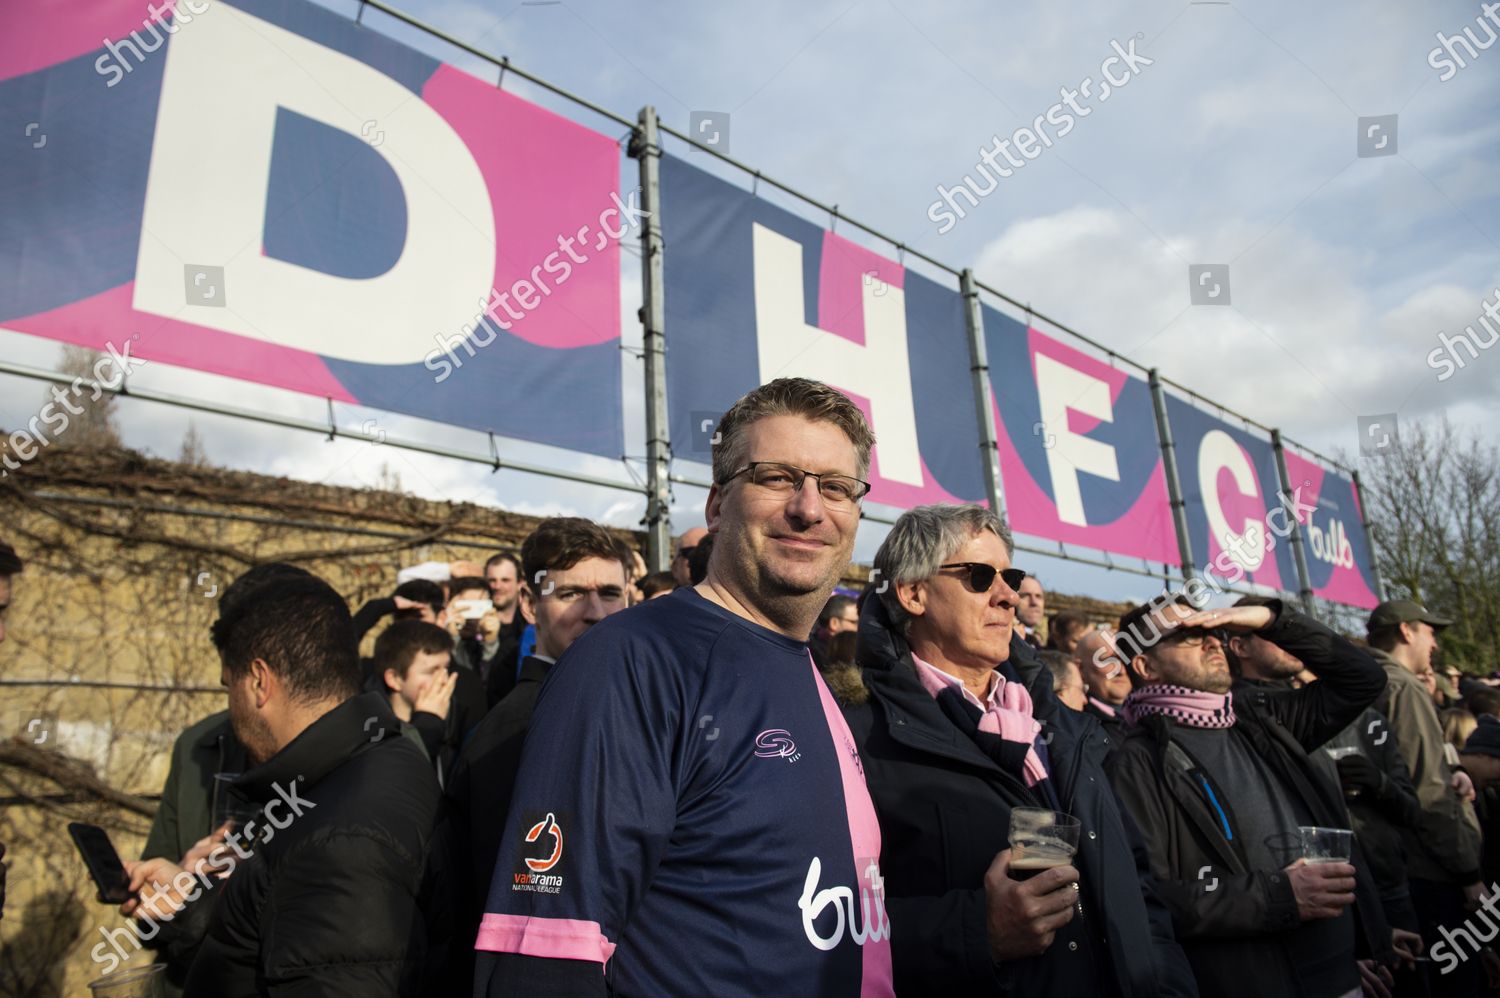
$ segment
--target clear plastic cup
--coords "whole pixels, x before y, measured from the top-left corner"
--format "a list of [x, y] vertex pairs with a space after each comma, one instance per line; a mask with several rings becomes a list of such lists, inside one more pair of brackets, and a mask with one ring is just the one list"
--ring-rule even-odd
[[1081, 831], [1081, 823], [1074, 816], [1045, 809], [1021, 807], [1012, 809], [1009, 836], [1011, 855], [1009, 869], [1012, 879], [1026, 880], [1049, 869], [1070, 864], [1077, 850]]
[[1352, 844], [1353, 834], [1352, 830], [1312, 826], [1299, 826], [1298, 831], [1301, 837], [1303, 859], [1310, 864], [1349, 863], [1352, 852]]
[[108, 974], [88, 983], [91, 998], [166, 998], [165, 979], [168, 964], [157, 963], [147, 966], [138, 967]]

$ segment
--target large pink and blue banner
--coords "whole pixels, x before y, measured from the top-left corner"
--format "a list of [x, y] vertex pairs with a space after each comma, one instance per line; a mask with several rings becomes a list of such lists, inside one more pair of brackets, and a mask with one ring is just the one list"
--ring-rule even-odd
[[1293, 593], [1299, 588], [1290, 538], [1293, 525], [1306, 515], [1305, 496], [1292, 492], [1284, 503], [1273, 448], [1270, 440], [1210, 415], [1169, 393], [1166, 400], [1193, 556], [1197, 569], [1235, 585], [1245, 583], [1262, 585]]
[[[939, 501], [985, 500], [963, 300], [958, 293], [678, 159], [664, 156], [662, 170], [669, 413], [675, 454], [706, 462], [718, 417], [744, 391], [779, 376], [800, 375], [828, 382], [850, 395], [867, 413], [876, 434], [871, 500], [900, 507]], [[985, 329], [1000, 432], [1001, 470], [1011, 525], [1017, 532], [1171, 564], [1179, 562], [1147, 386], [1142, 382], [986, 308]]]
[[5, 209], [0, 215], [0, 328], [100, 349], [126, 345], [138, 357], [590, 453], [618, 456], [623, 448], [620, 378], [619, 153], [616, 143], [305, 0], [178, 0], [150, 7], [139, 0], [55, 0], [0, 5], [0, 130]]
[[1167, 403], [1194, 558], [1200, 572], [1208, 572], [1233, 584], [1247, 582], [1293, 593], [1300, 589], [1290, 540], [1292, 528], [1300, 528], [1312, 592], [1321, 599], [1372, 609], [1378, 602], [1363, 519], [1352, 479], [1288, 450], [1284, 452], [1290, 481], [1283, 489], [1270, 440], [1208, 414], [1184, 400], [1168, 394]]
[[985, 305], [982, 313], [991, 380], [997, 409], [997, 438], [1008, 519], [1015, 531], [1169, 565], [1181, 564], [1148, 383]]
[[1312, 592], [1319, 598], [1369, 609], [1378, 604], [1370, 551], [1358, 492], [1351, 477], [1287, 450], [1285, 454], [1290, 486], [1302, 490], [1303, 503], [1314, 508], [1307, 515], [1303, 529], [1304, 549]]
[[716, 422], [733, 401], [755, 386], [783, 376], [803, 376], [827, 382], [848, 394], [866, 412], [877, 437], [871, 469], [871, 501], [903, 507], [938, 501], [983, 501], [984, 495], [962, 299], [957, 293], [672, 156], [662, 157], [662, 173], [668, 403], [674, 454], [707, 463]]

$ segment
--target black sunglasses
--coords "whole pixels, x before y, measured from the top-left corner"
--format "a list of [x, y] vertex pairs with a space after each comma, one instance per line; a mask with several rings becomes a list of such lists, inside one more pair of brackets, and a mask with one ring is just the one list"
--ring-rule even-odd
[[1015, 568], [1000, 570], [991, 565], [983, 563], [966, 562], [940, 565], [938, 569], [965, 569], [969, 572], [968, 585], [974, 593], [987, 593], [992, 586], [996, 575], [999, 574], [1001, 578], [1010, 589], [1018, 591], [1020, 585], [1027, 576], [1026, 571]]
[[1181, 644], [1190, 647], [1198, 647], [1203, 645], [1208, 637], [1212, 637], [1222, 646], [1227, 646], [1228, 636], [1226, 631], [1218, 629], [1199, 627], [1179, 627], [1167, 631], [1161, 638], [1162, 644]]

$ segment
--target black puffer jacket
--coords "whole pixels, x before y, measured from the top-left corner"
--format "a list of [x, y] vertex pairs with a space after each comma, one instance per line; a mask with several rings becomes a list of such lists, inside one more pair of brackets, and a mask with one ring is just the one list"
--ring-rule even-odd
[[[905, 995], [1068, 994], [1080, 976], [1076, 960], [1084, 956], [1061, 934], [1041, 957], [997, 964], [990, 958], [983, 877], [996, 854], [1007, 848], [1010, 808], [1037, 804], [1021, 781], [1002, 769], [950, 720], [918, 681], [905, 639], [894, 630], [879, 599], [870, 599], [862, 612], [859, 638], [864, 689], [840, 689], [882, 832], [881, 872], [885, 880], [896, 992]], [[1077, 859], [1083, 909], [1102, 950], [1094, 978], [1104, 993], [1130, 998], [1197, 994], [1190, 971], [1172, 935], [1170, 915], [1154, 896], [1143, 844], [1111, 793], [1101, 764], [1108, 747], [1096, 718], [1064, 708], [1051, 691], [1051, 674], [1023, 641], [1013, 638], [1007, 670], [1025, 684], [1033, 701], [1033, 716], [1043, 724], [1054, 788], [1064, 810], [1080, 818], [1084, 830]]]
[[355, 696], [322, 716], [267, 762], [244, 774], [234, 786], [245, 798], [266, 805], [268, 839], [255, 846], [224, 885], [205, 940], [189, 974], [185, 993], [192, 998], [238, 998], [263, 995], [365, 998], [418, 994], [427, 934], [418, 901], [426, 853], [440, 797], [433, 769], [418, 746], [404, 736], [383, 697], [368, 693]]
[[[1311, 978], [1292, 956], [1300, 918], [1291, 882], [1282, 871], [1250, 868], [1233, 809], [1239, 788], [1213, 785], [1198, 763], [1175, 738], [1177, 723], [1159, 714], [1128, 731], [1109, 762], [1109, 775], [1121, 802], [1134, 816], [1147, 841], [1161, 896], [1173, 912], [1178, 936], [1205, 995], [1327, 995], [1330, 982]], [[1316, 769], [1308, 755], [1355, 720], [1384, 688], [1384, 674], [1371, 657], [1319, 623], [1288, 608], [1273, 600], [1274, 623], [1257, 633], [1298, 658], [1321, 679], [1293, 694], [1275, 697], [1235, 696], [1235, 737], [1248, 738], [1253, 753], [1320, 826], [1349, 827], [1340, 791]], [[1390, 941], [1373, 878], [1356, 841], [1353, 860], [1357, 873], [1355, 920], [1359, 956], [1389, 957]]]

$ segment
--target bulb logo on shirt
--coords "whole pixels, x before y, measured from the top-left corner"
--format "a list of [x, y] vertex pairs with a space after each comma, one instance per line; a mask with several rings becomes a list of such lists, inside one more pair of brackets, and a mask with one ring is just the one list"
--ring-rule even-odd
[[794, 741], [786, 729], [768, 729], [756, 735], [754, 755], [760, 758], [785, 758], [790, 764], [800, 759], [800, 754]]
[[[814, 857], [810, 862], [802, 894], [798, 901], [804, 932], [808, 941], [819, 950], [828, 951], [837, 947], [847, 935], [857, 946], [880, 942], [890, 937], [890, 925], [885, 907], [884, 881], [877, 862], [873, 857], [864, 862], [856, 901], [856, 889], [841, 885], [821, 887], [822, 864], [819, 857]], [[822, 916], [832, 911], [832, 926]], [[827, 933], [820, 931], [818, 923], [820, 919], [828, 929]]]

